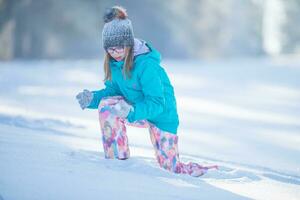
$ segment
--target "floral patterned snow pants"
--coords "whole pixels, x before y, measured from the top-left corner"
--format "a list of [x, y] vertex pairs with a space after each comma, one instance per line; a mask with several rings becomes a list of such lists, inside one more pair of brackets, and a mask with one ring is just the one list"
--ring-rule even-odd
[[202, 166], [196, 163], [189, 162], [188, 164], [180, 162], [179, 158], [178, 147], [178, 136], [174, 134], [161, 130], [151, 123], [146, 120], [138, 120], [133, 123], [129, 123], [126, 119], [121, 118], [111, 113], [111, 108], [117, 104], [121, 101], [125, 101], [126, 102], [122, 96], [112, 96], [103, 98], [100, 103], [98, 108], [99, 112], [99, 118], [101, 129], [102, 135], [102, 139], [104, 150], [105, 158], [109, 158], [126, 159], [130, 157], [130, 153], [128, 145], [128, 139], [126, 133], [126, 128], [125, 124], [137, 127], [145, 128], [149, 129], [151, 141], [154, 147], [156, 157], [158, 162], [161, 167], [172, 172], [177, 173], [188, 174], [195, 177], [200, 176], [206, 173], [208, 169], [215, 168], [219, 168], [215, 165], [211, 166]]

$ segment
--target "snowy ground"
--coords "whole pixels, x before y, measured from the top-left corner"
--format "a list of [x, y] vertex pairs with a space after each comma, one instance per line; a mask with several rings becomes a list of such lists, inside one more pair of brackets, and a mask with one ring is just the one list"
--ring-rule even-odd
[[128, 127], [128, 132], [132, 157], [127, 161], [109, 160], [104, 159], [96, 110], [81, 111], [74, 96], [84, 88], [95, 89], [102, 87], [101, 61], [20, 61], [0, 63], [0, 200], [76, 199], [184, 199], [300, 199], [300, 59], [280, 59], [272, 60], [262, 59], [258, 60], [239, 60], [222, 62], [166, 61], [163, 64], [169, 74], [175, 88], [180, 120], [180, 127], [178, 132], [181, 157], [183, 161], [197, 161], [202, 164], [217, 164], [221, 166], [219, 171], [212, 171], [200, 178], [172, 174], [160, 169], [156, 163], [147, 130], [143, 129]]

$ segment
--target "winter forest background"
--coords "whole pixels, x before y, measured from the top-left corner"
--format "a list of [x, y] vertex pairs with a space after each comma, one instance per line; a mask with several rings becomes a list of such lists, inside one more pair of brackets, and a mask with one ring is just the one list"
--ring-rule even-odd
[[206, 59], [225, 58], [289, 54], [299, 54], [300, 50], [300, 0], [224, 0], [220, 1], [200, 0], [168, 0], [164, 1], [156, 0], [131, 1], [91, 0], [86, 1], [80, 0], [0, 0], [0, 59], [4, 60], [17, 59], [42, 59], [73, 58], [77, 59], [86, 58], [98, 58], [102, 51], [101, 45], [102, 11], [108, 6], [120, 4], [126, 7], [130, 18], [134, 25], [135, 36], [151, 41], [167, 58], [195, 58]]

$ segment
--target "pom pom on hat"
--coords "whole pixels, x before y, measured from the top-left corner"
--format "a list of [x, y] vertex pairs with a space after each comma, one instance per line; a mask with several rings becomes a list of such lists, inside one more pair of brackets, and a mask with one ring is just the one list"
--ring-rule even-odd
[[107, 9], [103, 17], [105, 23], [109, 22], [116, 18], [121, 19], [126, 19], [128, 16], [125, 8], [124, 8], [120, 6], [115, 6], [111, 8], [109, 8]]

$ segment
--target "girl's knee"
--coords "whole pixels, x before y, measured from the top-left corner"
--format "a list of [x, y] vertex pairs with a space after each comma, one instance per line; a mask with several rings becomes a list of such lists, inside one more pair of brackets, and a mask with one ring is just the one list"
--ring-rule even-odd
[[102, 109], [103, 107], [117, 104], [119, 101], [125, 99], [121, 96], [107, 96], [109, 97], [104, 97], [102, 98], [98, 107], [98, 109]]

